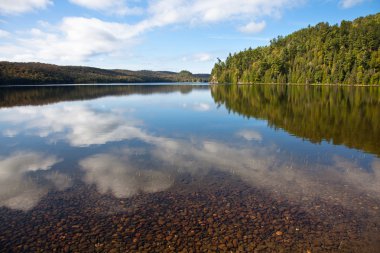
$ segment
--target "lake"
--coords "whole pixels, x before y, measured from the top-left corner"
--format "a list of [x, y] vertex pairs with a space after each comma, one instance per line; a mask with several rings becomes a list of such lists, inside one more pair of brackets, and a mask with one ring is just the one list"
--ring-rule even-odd
[[378, 252], [380, 246], [380, 87], [277, 85], [207, 85], [161, 84], [157, 85], [102, 85], [27, 87], [4, 87], [0, 89], [0, 251], [5, 252], [216, 252]]

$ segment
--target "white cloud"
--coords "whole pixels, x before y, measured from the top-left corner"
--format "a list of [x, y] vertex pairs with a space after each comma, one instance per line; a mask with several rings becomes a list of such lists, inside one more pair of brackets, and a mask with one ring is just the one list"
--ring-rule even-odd
[[350, 8], [359, 4], [363, 3], [366, 0], [341, 0], [340, 2], [340, 6], [342, 6], [344, 8]]
[[31, 152], [21, 152], [12, 154], [7, 157], [0, 157], [0, 206], [5, 206], [9, 208], [22, 210], [26, 211], [34, 207], [47, 192], [47, 188], [37, 184], [32, 178], [28, 177], [28, 173], [39, 171], [44, 171], [48, 170], [60, 160], [53, 156], [47, 156], [39, 153]]
[[10, 33], [4, 30], [0, 29], [0, 38], [6, 38], [10, 36]]
[[151, 15], [150, 23], [160, 26], [170, 24], [182, 22], [198, 23], [211, 22], [218, 22], [233, 19], [242, 19], [249, 18], [253, 16], [257, 17], [272, 16], [279, 16], [284, 9], [296, 6], [303, 2], [302, 0], [275, 0], [271, 1], [261, 0], [221, 0], [217, 1], [213, 0], [194, 0], [190, 1], [180, 0], [162, 0], [158, 1], [154, 1], [149, 7], [148, 11]]
[[92, 9], [98, 9], [102, 10], [107, 9], [114, 6], [123, 4], [124, 1], [116, 0], [110, 0], [106, 1], [102, 0], [70, 0], [70, 2], [87, 8]]
[[195, 54], [187, 56], [182, 57], [181, 60], [184, 62], [195, 62], [199, 63], [204, 62], [209, 62], [214, 60], [213, 56], [211, 54], [207, 53], [197, 53], [199, 54]]
[[114, 13], [120, 15], [138, 14], [142, 13], [142, 9], [134, 7], [135, 8], [130, 8], [124, 0], [92, 0], [70, 0], [71, 3], [90, 9], [101, 11], [106, 11], [110, 13]]
[[[54, 46], [48, 50], [45, 54], [46, 57], [53, 56], [53, 58], [68, 58], [69, 59], [78, 58], [78, 60], [83, 60], [93, 55], [102, 54], [108, 54], [118, 50], [124, 46], [124, 43], [128, 44], [129, 40], [139, 34], [139, 30], [131, 26], [115, 22], [107, 22], [94, 18], [69, 17], [71, 18], [64, 18], [62, 23], [59, 28], [62, 34], [57, 40], [53, 34]], [[40, 52], [44, 52], [44, 49], [40, 47]], [[42, 42], [38, 44], [42, 46]], [[53, 55], [57, 53], [56, 57]], [[49, 46], [45, 44], [44, 46]]]
[[0, 3], [0, 14], [19, 14], [31, 11], [37, 9], [41, 9], [45, 8], [53, 2], [49, 0], [1, 0]]
[[239, 31], [246, 33], [258, 33], [262, 31], [266, 26], [266, 25], [265, 21], [262, 21], [257, 23], [255, 22], [251, 22], [247, 24], [246, 25], [239, 28]]
[[[39, 29], [33, 29], [26, 34], [18, 33], [14, 35], [14, 43], [0, 45], [0, 60], [19, 61], [35, 61], [50, 62], [60, 64], [81, 64], [100, 56], [111, 57], [125, 55], [129, 48], [138, 42], [139, 35], [156, 28], [170, 25], [187, 24], [192, 25], [230, 21], [245, 22], [253, 17], [257, 19], [268, 17], [278, 17], [286, 9], [301, 4], [305, 0], [275, 0], [271, 1], [261, 0], [193, 0], [189, 1], [181, 0], [158, 0], [149, 2], [144, 11], [137, 8], [130, 8], [126, 5], [126, 1], [118, 0], [107, 1], [71, 0], [71, 2], [87, 8], [121, 14], [129, 14], [142, 11], [146, 14], [143, 19], [133, 24], [129, 24], [114, 22], [108, 22], [95, 18], [73, 17], [66, 17], [57, 25], [46, 24]], [[239, 29], [245, 32], [257, 32], [265, 28], [265, 21], [258, 23], [251, 23]], [[49, 4], [49, 1], [36, 0], [32, 1], [22, 1], [32, 6], [41, 8]], [[211, 55], [205, 53], [194, 56], [194, 60], [200, 62], [207, 62], [212, 60]], [[7, 0], [3, 5], [17, 5]]]
[[4, 45], [0, 46], [2, 53], [2, 58], [13, 61], [43, 61], [48, 62], [52, 61], [69, 62], [83, 62], [94, 56], [103, 54], [109, 55], [120, 51], [133, 43], [133, 38], [137, 36], [141, 32], [138, 27], [131, 26], [115, 22], [107, 22], [94, 18], [66, 17], [56, 28], [57, 32], [46, 32], [36, 28], [32, 29], [26, 34], [24, 38], [19, 38], [16, 44], [8, 45]]
[[205, 62], [209, 61], [213, 59], [211, 55], [207, 53], [203, 53], [199, 54], [196, 54], [195, 57], [196, 61], [201, 62]]
[[5, 137], [9, 137], [10, 138], [15, 137], [18, 133], [18, 131], [13, 129], [6, 129], [2, 131], [2, 133]]
[[237, 136], [239, 136], [249, 141], [262, 141], [262, 135], [258, 132], [250, 130], [242, 130], [237, 133]]
[[211, 36], [208, 38], [218, 40], [243, 40], [258, 41], [262, 41], [269, 42], [270, 40], [270, 38], [259, 37], [243, 36], [242, 37], [236, 36]]

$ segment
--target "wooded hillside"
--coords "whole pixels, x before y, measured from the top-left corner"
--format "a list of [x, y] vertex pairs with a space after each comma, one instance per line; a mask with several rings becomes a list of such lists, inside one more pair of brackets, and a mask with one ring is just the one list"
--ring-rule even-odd
[[297, 83], [309, 84], [313, 83], [336, 84], [380, 84], [380, 13], [351, 21], [342, 21], [340, 25], [331, 25], [323, 23], [297, 31], [285, 37], [279, 37], [271, 41], [269, 46], [248, 49], [228, 56], [225, 62], [219, 60], [215, 65], [212, 71], [212, 81], [220, 83]]
[[89, 67], [75, 66], [61, 66], [49, 64], [37, 63], [22, 63], [0, 62], [0, 85], [31, 84], [62, 84], [85, 83], [132, 83], [155, 82], [205, 82], [209, 80], [209, 74], [193, 74], [187, 71], [182, 71], [178, 73], [165, 71], [152, 71], [144, 70], [140, 71], [120, 70], [121, 69], [109, 70]]

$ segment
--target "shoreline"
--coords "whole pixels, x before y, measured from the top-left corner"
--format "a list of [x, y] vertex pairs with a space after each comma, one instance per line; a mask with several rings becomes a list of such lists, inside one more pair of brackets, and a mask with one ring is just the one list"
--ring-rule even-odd
[[330, 84], [314, 83], [310, 84], [292, 83], [220, 83], [210, 82], [209, 85], [284, 85], [303, 86], [346, 86], [365, 87], [380, 87], [380, 84], [376, 85], [372, 84], [364, 85], [366, 84]]

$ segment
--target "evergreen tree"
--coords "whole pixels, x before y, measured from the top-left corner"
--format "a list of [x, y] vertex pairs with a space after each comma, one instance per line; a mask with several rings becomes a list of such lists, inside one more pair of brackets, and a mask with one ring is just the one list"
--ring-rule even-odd
[[212, 71], [211, 81], [221, 83], [301, 83], [308, 84], [312, 83], [355, 84], [380, 84], [380, 12], [378, 14], [360, 18], [353, 21], [342, 21], [340, 26], [326, 23], [320, 23], [315, 26], [306, 28], [293, 33], [285, 37], [280, 36], [270, 41], [270, 45], [265, 47], [259, 47], [253, 50], [250, 48], [235, 54], [229, 54], [225, 62], [219, 60], [215, 65]]

